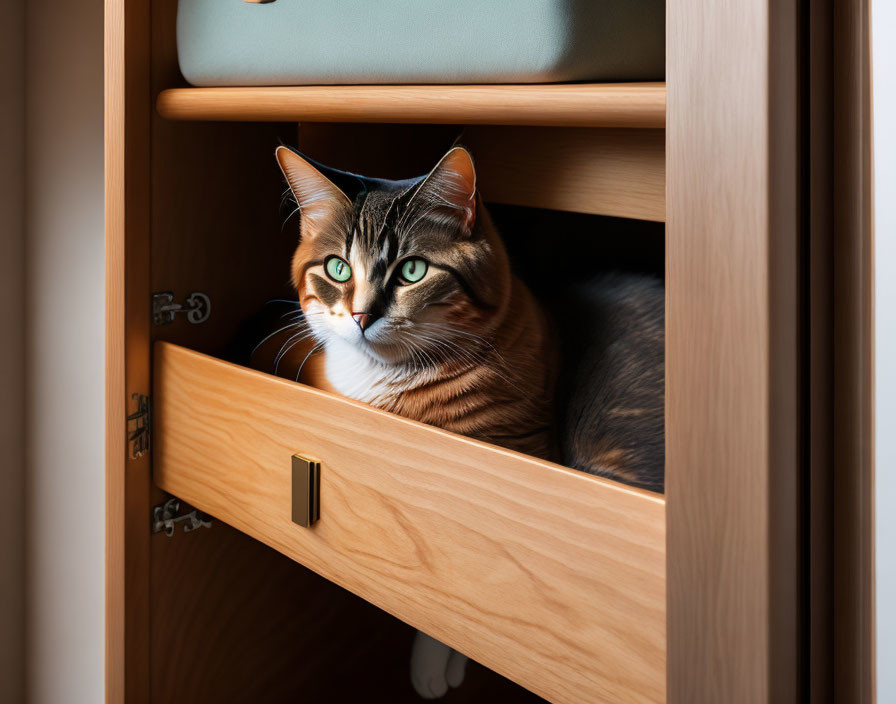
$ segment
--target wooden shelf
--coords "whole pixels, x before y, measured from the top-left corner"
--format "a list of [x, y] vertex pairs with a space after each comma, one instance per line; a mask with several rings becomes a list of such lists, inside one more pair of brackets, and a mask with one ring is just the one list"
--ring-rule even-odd
[[666, 93], [664, 83], [630, 83], [623, 84], [471, 85], [342, 86], [184, 88], [164, 90], [158, 97], [157, 110], [163, 117], [175, 120], [404, 123], [483, 124], [633, 128], [664, 128]]

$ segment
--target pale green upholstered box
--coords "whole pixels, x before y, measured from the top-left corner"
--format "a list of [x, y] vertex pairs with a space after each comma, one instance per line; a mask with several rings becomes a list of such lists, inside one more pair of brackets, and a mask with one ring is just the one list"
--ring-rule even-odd
[[177, 38], [180, 66], [186, 80], [197, 86], [407, 83], [524, 83], [529, 82], [661, 80], [664, 76], [664, 0], [279, 0], [256, 4], [241, 0], [179, 0]]

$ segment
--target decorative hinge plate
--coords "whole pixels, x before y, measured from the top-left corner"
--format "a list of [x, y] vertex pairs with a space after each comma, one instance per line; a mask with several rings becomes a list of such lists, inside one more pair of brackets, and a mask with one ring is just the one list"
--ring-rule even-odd
[[173, 537], [177, 525], [183, 525], [184, 532], [188, 533], [201, 527], [211, 528], [212, 517], [196, 509], [182, 515], [178, 515], [181, 508], [181, 501], [176, 498], [170, 498], [162, 504], [154, 507], [152, 513], [151, 533], [155, 534], [163, 532], [169, 537]]
[[149, 396], [137, 393], [133, 393], [130, 398], [136, 402], [136, 410], [126, 416], [126, 429], [129, 457], [136, 460], [150, 450], [151, 446], [151, 400]]
[[184, 304], [175, 303], [174, 293], [170, 291], [156, 292], [152, 297], [152, 325], [160, 326], [172, 323], [175, 319], [176, 315], [181, 313], [185, 314], [188, 321], [193, 324], [199, 324], [204, 322], [209, 318], [211, 310], [211, 303], [208, 295], [201, 292], [194, 292], [188, 295]]

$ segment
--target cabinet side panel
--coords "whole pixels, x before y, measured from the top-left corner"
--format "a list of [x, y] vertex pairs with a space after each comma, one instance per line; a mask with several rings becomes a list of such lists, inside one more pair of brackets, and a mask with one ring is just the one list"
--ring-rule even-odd
[[670, 0], [667, 4], [667, 464], [668, 696], [672, 703], [796, 701], [798, 680], [797, 523], [799, 469], [797, 399], [797, 234], [799, 229], [796, 168], [796, 3], [761, 0]]

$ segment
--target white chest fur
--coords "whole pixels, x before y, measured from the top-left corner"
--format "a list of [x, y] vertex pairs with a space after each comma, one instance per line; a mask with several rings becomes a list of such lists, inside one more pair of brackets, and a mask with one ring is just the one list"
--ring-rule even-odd
[[344, 396], [378, 406], [387, 405], [390, 398], [401, 391], [406, 375], [405, 370], [397, 370], [378, 363], [365, 353], [355, 347], [340, 340], [332, 340], [327, 342], [325, 368], [328, 381]]

